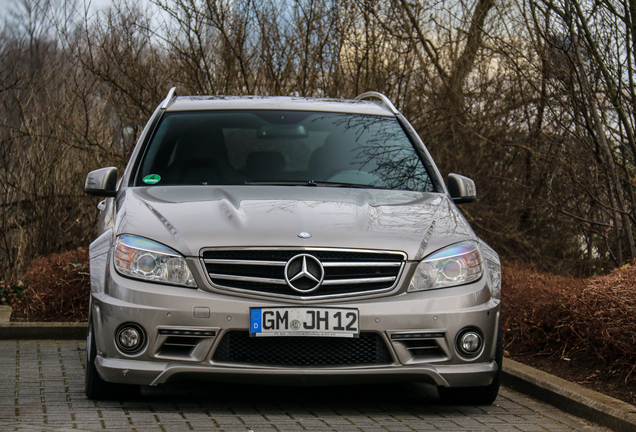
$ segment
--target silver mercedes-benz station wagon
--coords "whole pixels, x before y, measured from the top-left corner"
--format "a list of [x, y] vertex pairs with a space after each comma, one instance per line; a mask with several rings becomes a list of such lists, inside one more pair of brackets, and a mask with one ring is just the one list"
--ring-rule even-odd
[[106, 398], [181, 379], [300, 385], [409, 381], [436, 385], [443, 400], [489, 404], [497, 397], [502, 363], [501, 270], [498, 255], [475, 234], [455, 205], [476, 200], [475, 184], [466, 177], [450, 173], [446, 184], [414, 129], [385, 96], [371, 91], [351, 100], [272, 97], [177, 96], [173, 88], [148, 122], [121, 177], [114, 166], [93, 171], [86, 177], [85, 192], [101, 197], [98, 238], [90, 245], [91, 302], [87, 343], [86, 394], [91, 399]]

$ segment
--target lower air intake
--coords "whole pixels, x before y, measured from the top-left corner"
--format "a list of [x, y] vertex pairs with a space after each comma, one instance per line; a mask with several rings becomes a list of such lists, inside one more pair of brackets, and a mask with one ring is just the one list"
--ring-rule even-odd
[[359, 338], [303, 337], [250, 337], [249, 332], [239, 331], [230, 331], [224, 335], [213, 357], [213, 361], [235, 363], [277, 366], [334, 366], [390, 364], [393, 360], [384, 341], [380, 335], [375, 333], [362, 333]]

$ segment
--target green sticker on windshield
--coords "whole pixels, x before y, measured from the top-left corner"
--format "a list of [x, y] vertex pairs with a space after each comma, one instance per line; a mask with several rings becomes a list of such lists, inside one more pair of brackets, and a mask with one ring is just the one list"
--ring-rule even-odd
[[157, 183], [161, 180], [161, 177], [159, 175], [155, 174], [150, 174], [143, 178], [143, 182], [150, 185], [153, 185]]

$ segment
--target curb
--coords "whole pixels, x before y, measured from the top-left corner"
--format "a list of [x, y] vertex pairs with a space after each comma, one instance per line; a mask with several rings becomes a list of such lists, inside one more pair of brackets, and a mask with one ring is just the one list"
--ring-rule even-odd
[[533, 397], [568, 413], [606, 427], [617, 432], [631, 432], [636, 431], [636, 407], [627, 403], [592, 390], [512, 360], [504, 358], [502, 374], [502, 384], [516, 391]]
[[86, 339], [87, 329], [87, 323], [74, 323], [58, 322], [54, 323], [38, 322], [12, 322], [8, 323], [0, 323], [0, 340], [6, 340], [19, 339], [26, 340], [39, 339], [44, 340], [48, 339], [63, 340], [82, 340]]
[[[503, 385], [521, 393], [528, 395], [568, 413], [608, 428], [616, 432], [631, 432], [636, 431], [636, 407], [616, 399], [591, 390], [507, 358], [504, 361], [501, 381]], [[86, 339], [87, 323], [12, 323], [0, 323], [0, 340], [27, 340], [32, 339], [81, 340]]]

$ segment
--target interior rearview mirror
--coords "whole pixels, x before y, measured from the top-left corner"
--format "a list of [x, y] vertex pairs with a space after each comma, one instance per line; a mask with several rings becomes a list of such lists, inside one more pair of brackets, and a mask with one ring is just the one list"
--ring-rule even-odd
[[300, 139], [308, 137], [308, 133], [303, 125], [296, 125], [276, 124], [274, 125], [268, 125], [260, 127], [257, 133], [257, 137], [260, 139]]

